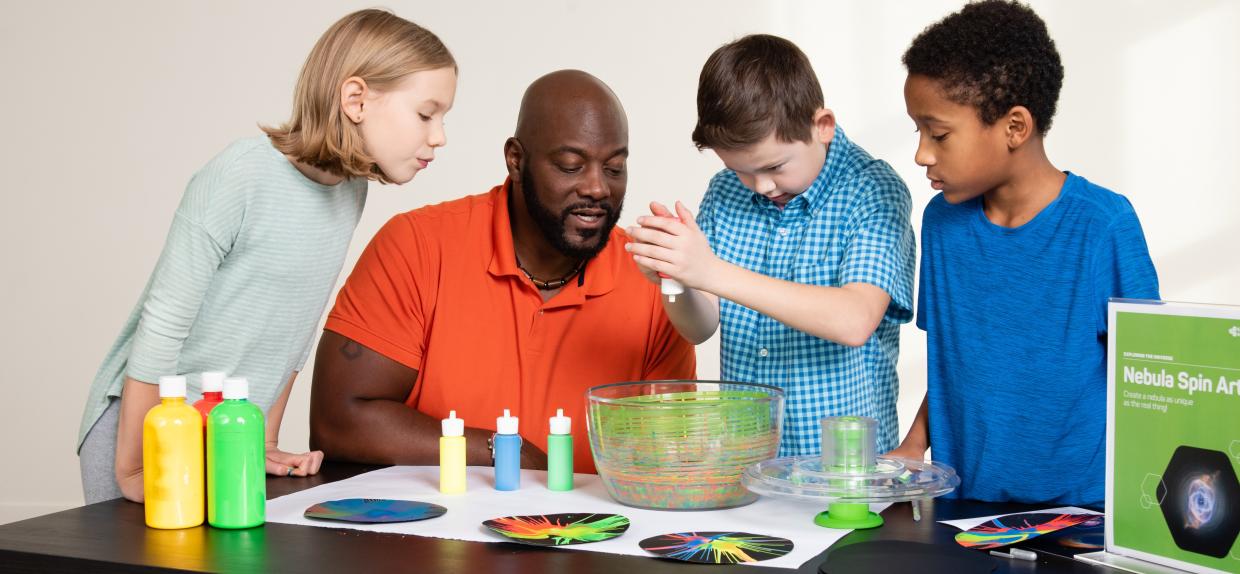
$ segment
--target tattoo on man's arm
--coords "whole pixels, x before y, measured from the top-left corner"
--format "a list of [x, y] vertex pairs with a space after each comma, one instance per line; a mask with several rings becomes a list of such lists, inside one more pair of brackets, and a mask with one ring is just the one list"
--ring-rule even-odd
[[349, 360], [354, 360], [361, 356], [362, 352], [362, 346], [354, 340], [346, 340], [339, 350], [344, 357]]

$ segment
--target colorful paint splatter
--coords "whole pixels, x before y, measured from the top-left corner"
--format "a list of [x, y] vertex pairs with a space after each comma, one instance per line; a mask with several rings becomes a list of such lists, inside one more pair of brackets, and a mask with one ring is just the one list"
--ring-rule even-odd
[[303, 515], [307, 518], [362, 523], [387, 523], [419, 521], [443, 516], [448, 511], [445, 507], [423, 502], [403, 500], [375, 499], [358, 499], [328, 501], [314, 505], [307, 509]]
[[997, 518], [956, 535], [955, 540], [965, 548], [990, 549], [1025, 541], [1038, 536], [1073, 526], [1092, 519], [1094, 515], [1082, 514], [1024, 513]]
[[739, 532], [689, 532], [662, 535], [649, 538], [640, 542], [640, 546], [645, 550], [662, 557], [690, 562], [710, 564], [733, 564], [763, 561], [781, 557], [785, 555], [793, 549], [793, 544], [789, 539]]
[[1069, 549], [1087, 551], [1104, 549], [1104, 521], [1101, 516], [1097, 516], [1076, 526], [1067, 529], [1056, 535], [1058, 544]]
[[517, 542], [541, 546], [558, 546], [584, 544], [606, 540], [620, 536], [628, 529], [630, 522], [628, 518], [621, 515], [611, 514], [595, 514], [569, 513], [560, 514], [504, 517], [485, 521], [483, 525], [492, 530]]
[[1102, 550], [1104, 546], [1104, 519], [1102, 515], [1094, 515], [1091, 519], [1080, 524], [1051, 533], [1021, 544], [1020, 547], [1028, 550], [1070, 558], [1080, 553]]

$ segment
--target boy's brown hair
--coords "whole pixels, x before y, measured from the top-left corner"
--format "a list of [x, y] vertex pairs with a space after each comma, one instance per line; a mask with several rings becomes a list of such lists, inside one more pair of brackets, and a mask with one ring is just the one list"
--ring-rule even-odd
[[698, 121], [691, 137], [699, 150], [708, 148], [730, 150], [739, 149], [758, 143], [773, 133], [778, 140], [785, 142], [812, 142], [812, 123], [815, 112], [825, 106], [822, 89], [806, 55], [793, 42], [771, 35], [758, 34], [746, 36], [719, 48], [709, 57], [701, 72], [697, 96]]
[[380, 91], [394, 87], [407, 76], [415, 72], [457, 66], [453, 56], [436, 35], [414, 23], [382, 10], [368, 9], [349, 14], [332, 25], [317, 42], [304, 63], [296, 85], [291, 119], [277, 127], [261, 126], [279, 151], [297, 160], [336, 175], [374, 179], [385, 183], [389, 181], [365, 150], [362, 136], [358, 127], [346, 117], [342, 108], [340, 91], [345, 80], [355, 76], [364, 80], [369, 88]]

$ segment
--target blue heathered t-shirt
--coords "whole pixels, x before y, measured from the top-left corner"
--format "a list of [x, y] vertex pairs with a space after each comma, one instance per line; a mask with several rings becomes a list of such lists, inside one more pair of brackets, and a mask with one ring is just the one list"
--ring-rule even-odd
[[929, 431], [933, 459], [954, 466], [963, 481], [954, 496], [987, 501], [1011, 501], [1100, 506], [1104, 500], [1107, 301], [1111, 297], [1159, 299], [1158, 280], [1137, 215], [1127, 198], [1069, 173], [1057, 199], [1029, 222], [1013, 229], [995, 225], [986, 218], [981, 197], [953, 206], [937, 195], [924, 210], [917, 326], [927, 332]]

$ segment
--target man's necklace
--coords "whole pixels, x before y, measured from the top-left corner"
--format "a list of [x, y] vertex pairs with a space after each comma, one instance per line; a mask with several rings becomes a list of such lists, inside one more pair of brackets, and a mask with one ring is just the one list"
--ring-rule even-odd
[[545, 291], [558, 289], [566, 285], [568, 281], [579, 273], [584, 263], [584, 259], [578, 262], [576, 266], [566, 275], [559, 279], [550, 281], [541, 280], [532, 275], [522, 264], [519, 257], [516, 257], [516, 263], [518, 267], [537, 289]]

